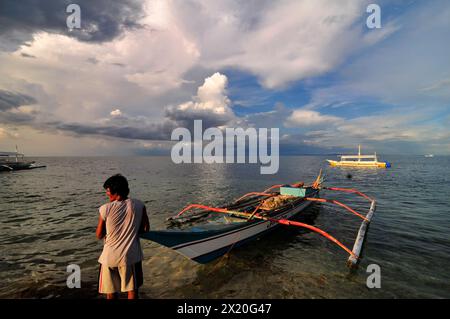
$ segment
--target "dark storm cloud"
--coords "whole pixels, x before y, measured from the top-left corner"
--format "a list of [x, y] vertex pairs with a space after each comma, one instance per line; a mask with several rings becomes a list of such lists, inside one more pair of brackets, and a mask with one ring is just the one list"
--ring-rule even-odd
[[0, 90], [0, 112], [2, 111], [6, 111], [17, 108], [20, 106], [24, 105], [28, 105], [37, 103], [36, 99], [30, 96], [19, 93], [12, 92], [4, 90]]
[[60, 121], [42, 121], [42, 116], [38, 117], [37, 115], [43, 115], [36, 112], [29, 113], [25, 113], [10, 111], [0, 112], [0, 123], [16, 125], [25, 125], [41, 131], [59, 131], [74, 135], [99, 136], [135, 140], [170, 140], [171, 133], [175, 126], [174, 124], [164, 120], [161, 124], [153, 124], [138, 127], [131, 125], [96, 124], [68, 123]]
[[206, 110], [193, 110], [191, 109], [181, 110], [176, 107], [165, 107], [165, 115], [156, 125], [154, 119], [144, 116], [132, 116], [120, 113], [94, 123], [85, 124], [79, 123], [71, 123], [55, 121], [51, 122], [47, 121], [44, 125], [48, 128], [79, 135], [94, 135], [136, 140], [144, 140], [153, 141], [151, 140], [165, 141], [170, 140], [172, 132], [175, 128], [181, 127], [186, 128], [193, 133], [194, 120], [202, 120], [203, 129], [224, 125], [235, 119], [234, 114], [227, 114], [223, 115], [214, 113]]
[[342, 148], [337, 147], [333, 147], [325, 148], [319, 145], [314, 145], [307, 143], [308, 137], [302, 134], [285, 134], [280, 140], [280, 155], [307, 155], [330, 154], [337, 154], [342, 152]]
[[248, 122], [257, 124], [257, 126], [270, 128], [283, 127], [283, 122], [292, 114], [292, 110], [286, 107], [281, 103], [277, 103], [273, 109], [273, 110], [267, 112], [255, 113], [246, 115], [245, 118]]
[[37, 58], [33, 55], [27, 54], [28, 53], [21, 53], [21, 56], [25, 58]]
[[139, 116], [135, 117], [124, 114], [116, 115], [109, 118], [105, 119], [98, 123], [83, 124], [79, 123], [70, 123], [54, 121], [46, 123], [47, 128], [72, 133], [79, 135], [94, 135], [136, 140], [157, 140], [159, 141], [170, 140], [172, 132], [175, 128], [182, 127], [187, 128], [193, 135], [193, 128], [194, 120], [203, 120], [203, 129], [224, 125], [230, 121], [230, 116], [223, 116], [214, 114], [210, 112], [195, 112], [186, 110], [182, 111], [175, 108], [166, 108], [166, 112], [165, 117], [155, 124], [153, 119], [143, 116]]
[[[119, 1], [101, 0], [42, 0], [38, 1], [34, 0], [0, 0], [0, 37], [3, 43], [0, 49], [5, 50], [13, 50], [19, 45], [31, 39], [33, 33], [40, 31], [45, 31], [63, 34], [77, 38], [82, 41], [101, 42], [111, 40], [120, 34], [125, 29], [138, 27], [137, 20], [143, 15], [142, 5], [142, 1], [134, 0], [123, 0]], [[75, 29], [70, 32], [67, 27], [66, 20], [70, 13], [66, 13], [66, 8], [71, 3], [78, 4], [81, 9], [81, 29]]]
[[183, 116], [181, 111], [176, 113], [170, 112], [155, 125], [154, 119], [143, 116], [139, 116], [133, 117], [125, 114], [115, 115], [97, 122], [91, 123], [74, 123], [57, 120], [48, 120], [50, 115], [35, 111], [24, 113], [17, 109], [20, 105], [26, 105], [36, 103], [35, 99], [27, 95], [0, 90], [0, 123], [23, 125], [27, 125], [36, 129], [44, 131], [58, 131], [76, 135], [81, 135], [100, 136], [133, 140], [166, 141], [170, 140], [172, 131], [178, 127], [185, 127], [192, 131], [194, 120], [202, 119], [204, 129], [218, 125], [224, 124], [228, 122], [221, 117], [214, 116], [210, 114], [188, 113]]
[[35, 114], [31, 113], [31, 114], [26, 113], [10, 112], [0, 112], [0, 123], [11, 124], [27, 124], [27, 125], [34, 122], [35, 118]]
[[235, 117], [231, 114], [217, 114], [210, 111], [212, 110], [197, 110], [187, 109], [181, 110], [176, 107], [167, 107], [165, 111], [165, 116], [169, 119], [176, 122], [178, 127], [184, 127], [192, 130], [194, 124], [194, 120], [202, 120], [203, 128], [215, 127], [225, 125]]
[[153, 124], [143, 127], [125, 126], [103, 125], [87, 124], [69, 123], [55, 122], [47, 123], [47, 128], [73, 133], [79, 135], [95, 135], [127, 139], [142, 140], [170, 140], [171, 131], [175, 128], [174, 124], [164, 120], [161, 124]]

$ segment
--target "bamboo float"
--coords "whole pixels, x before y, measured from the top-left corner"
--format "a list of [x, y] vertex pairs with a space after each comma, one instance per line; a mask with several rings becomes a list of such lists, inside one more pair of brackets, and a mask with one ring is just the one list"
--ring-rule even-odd
[[369, 225], [376, 208], [376, 201], [374, 200], [373, 199], [369, 211], [365, 219], [362, 223], [358, 232], [358, 234], [354, 244], [352, 252], [353, 252], [348, 259], [347, 265], [351, 268], [356, 267], [358, 263], [364, 241], [368, 226]]

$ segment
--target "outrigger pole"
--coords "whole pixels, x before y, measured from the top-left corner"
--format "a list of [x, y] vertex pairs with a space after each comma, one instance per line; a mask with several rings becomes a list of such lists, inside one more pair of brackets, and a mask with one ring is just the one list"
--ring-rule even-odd
[[[331, 187], [321, 187], [323, 180], [320, 172], [316, 180], [311, 186], [312, 188], [329, 190], [355, 194], [365, 198], [371, 202], [371, 205], [368, 213], [365, 217], [346, 205], [338, 201], [320, 198], [312, 198], [304, 197], [304, 200], [309, 201], [334, 204], [340, 206], [362, 219], [364, 219], [360, 227], [352, 250], [351, 250], [330, 234], [318, 228], [311, 225], [295, 221], [284, 219], [280, 219], [264, 216], [257, 212], [261, 205], [258, 205], [252, 213], [241, 212], [224, 208], [213, 207], [197, 204], [191, 204], [186, 207], [175, 216], [178, 217], [187, 211], [195, 208], [213, 212], [222, 213], [243, 217], [250, 221], [253, 218], [290, 226], [295, 226], [308, 229], [317, 233], [331, 241], [346, 251], [349, 255], [347, 263], [348, 267], [353, 267], [357, 266], [360, 256], [367, 229], [376, 208], [376, 200], [359, 191], [354, 189]], [[269, 197], [276, 196], [278, 193], [266, 193], [270, 190], [284, 186], [282, 185], [275, 185], [262, 192], [254, 192], [246, 194], [237, 200], [237, 202], [248, 196], [262, 196]]]

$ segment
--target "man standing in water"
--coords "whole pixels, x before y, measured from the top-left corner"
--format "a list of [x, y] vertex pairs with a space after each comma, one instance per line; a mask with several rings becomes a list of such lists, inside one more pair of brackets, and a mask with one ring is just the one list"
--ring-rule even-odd
[[97, 239], [104, 239], [104, 246], [103, 251], [99, 259], [100, 266], [99, 281], [99, 292], [107, 295], [107, 299], [117, 299], [119, 292], [128, 292], [128, 299], [138, 299], [138, 288], [142, 285], [143, 281], [142, 263], [143, 255], [138, 234], [149, 231], [149, 220], [147, 214], [145, 205], [139, 200], [128, 198], [129, 191], [128, 182], [124, 176], [117, 174], [107, 179], [103, 185], [110, 202], [101, 206], [99, 210], [100, 215], [96, 232]]

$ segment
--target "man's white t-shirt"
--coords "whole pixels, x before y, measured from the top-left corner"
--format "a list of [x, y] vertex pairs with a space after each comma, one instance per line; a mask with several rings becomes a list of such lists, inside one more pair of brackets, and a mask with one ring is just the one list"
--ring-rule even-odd
[[105, 221], [106, 229], [106, 235], [104, 239], [104, 246], [103, 251], [98, 260], [101, 264], [110, 267], [114, 267], [131, 265], [143, 260], [143, 255], [138, 234], [142, 219], [144, 205], [141, 201], [134, 199], [127, 199], [123, 201], [115, 201], [102, 205], [99, 209], [100, 216]]

